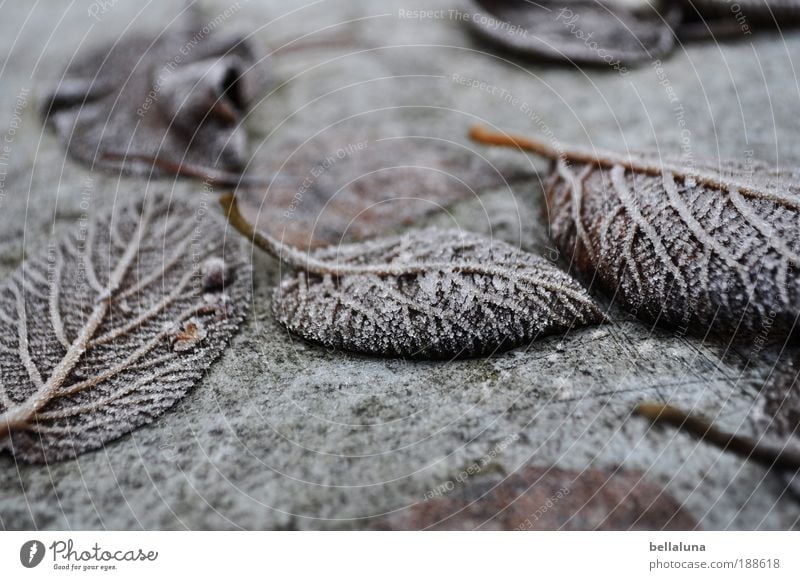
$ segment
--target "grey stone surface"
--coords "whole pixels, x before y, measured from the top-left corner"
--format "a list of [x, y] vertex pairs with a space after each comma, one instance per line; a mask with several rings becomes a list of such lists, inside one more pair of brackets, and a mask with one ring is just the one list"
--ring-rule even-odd
[[[672, 431], [653, 429], [629, 413], [639, 400], [665, 400], [706, 413], [727, 429], [753, 433], [746, 415], [781, 344], [772, 344], [755, 356], [753, 346], [674, 335], [615, 313], [615, 323], [547, 339], [488, 359], [440, 363], [372, 359], [327, 351], [292, 339], [272, 319], [269, 300], [280, 271], [274, 260], [254, 251], [256, 274], [251, 316], [225, 355], [174, 412], [93, 454], [49, 466], [17, 466], [10, 455], [0, 455], [0, 526], [4, 529], [330, 529], [366, 527], [373, 516], [407, 508], [486, 453], [494, 456], [480, 476], [512, 472], [526, 464], [642, 470], [681, 502], [706, 529], [800, 528], [800, 503], [782, 494], [782, 484], [765, 470]], [[682, 47], [658, 69], [648, 64], [623, 76], [610, 70], [534, 64], [486, 50], [453, 18], [402, 18], [400, 10], [450, 8], [447, 2], [327, 0], [307, 5], [284, 1], [236, 3], [224, 26], [248, 33], [267, 50], [300, 37], [334, 40], [331, 45], [279, 52], [273, 58], [275, 86], [247, 119], [253, 138], [253, 163], [350, 115], [363, 116], [365, 122], [407, 123], [425, 134], [453, 140], [494, 161], [531, 170], [530, 180], [490, 191], [426, 221], [489, 233], [542, 254], [547, 251], [547, 229], [541, 218], [539, 172], [545, 165], [510, 151], [493, 151], [468, 143], [465, 128], [475, 120], [536, 135], [551, 129], [559, 142], [633, 150], [649, 148], [715, 158], [747, 155], [786, 165], [800, 161], [797, 115], [800, 91], [792, 55], [800, 54], [800, 34], [792, 32]], [[94, 212], [147, 188], [192, 192], [202, 186], [181, 179], [153, 181], [95, 173], [69, 160], [35, 113], [44, 91], [79, 49], [116, 38], [126, 27], [155, 31], [181, 10], [182, 2], [117, 2], [93, 19], [89, 2], [4, 3], [0, 23], [0, 132], [15, 124], [0, 200], [0, 273], [5, 274], [81, 216], [81, 196], [90, 193]], [[454, 78], [476, 79], [504, 90], [518, 100], [454, 82]], [[217, 0], [201, 3], [210, 20], [233, 5]], [[513, 433], [520, 436], [495, 455], [491, 450]], [[27, 90], [27, 107], [16, 101]]]

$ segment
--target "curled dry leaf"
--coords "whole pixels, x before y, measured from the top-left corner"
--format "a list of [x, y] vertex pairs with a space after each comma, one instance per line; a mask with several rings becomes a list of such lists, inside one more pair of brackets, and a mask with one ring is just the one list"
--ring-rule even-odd
[[577, 0], [565, 3], [561, 0], [539, 0], [532, 2], [513, 0], [468, 0], [469, 22], [477, 34], [503, 47], [521, 53], [542, 58], [614, 66], [620, 71], [620, 64], [631, 64], [656, 59], [672, 51], [674, 38], [670, 24], [678, 20], [680, 10], [675, 5], [663, 17], [649, 5], [640, 14], [619, 3], [594, 0]]
[[297, 273], [286, 277], [274, 295], [274, 311], [279, 321], [291, 332], [325, 346], [376, 355], [431, 358], [481, 355], [522, 344], [542, 335], [564, 332], [573, 327], [601, 322], [604, 316], [579, 284], [547, 261], [486, 237], [449, 230], [416, 230], [400, 237], [320, 249], [306, 253], [284, 246], [272, 237], [254, 232], [239, 213], [233, 196], [229, 195], [222, 200], [232, 224], [256, 244], [296, 269]]
[[532, 530], [536, 531], [555, 530], [691, 530], [699, 527], [696, 521], [682, 509], [681, 505], [657, 485], [646, 481], [640, 472], [606, 472], [596, 469], [587, 469], [579, 472], [550, 467], [530, 467], [523, 469], [503, 479], [493, 479], [469, 484], [445, 496], [418, 503], [408, 509], [379, 519], [372, 524], [373, 528], [388, 530]]
[[241, 213], [257, 229], [296, 247], [317, 247], [368, 238], [411, 225], [422, 217], [458, 202], [470, 199], [489, 188], [502, 186], [522, 176], [521, 171], [505, 167], [498, 168], [457, 144], [441, 139], [409, 135], [409, 128], [388, 121], [382, 117], [376, 120], [380, 130], [364, 130], [361, 118], [358, 128], [340, 127], [301, 144], [282, 144], [270, 152], [258, 166], [258, 171], [275, 177], [265, 188], [243, 187], [236, 193]]
[[545, 187], [551, 233], [559, 250], [572, 260], [578, 269], [637, 316], [694, 332], [755, 333], [770, 330], [785, 335], [791, 333], [800, 314], [800, 172], [776, 171], [762, 162], [687, 163], [653, 155], [626, 155], [573, 150], [560, 153], [541, 141], [490, 133], [475, 127], [471, 135], [480, 142], [520, 147], [552, 159], [552, 170]]
[[[98, 447], [160, 416], [184, 395], [222, 351], [249, 306], [250, 269], [244, 249], [225, 238], [225, 223], [183, 201], [149, 197], [140, 203], [128, 206], [115, 215], [83, 228], [54, 245], [39, 259], [28, 261], [0, 287], [0, 445], [10, 449], [18, 461], [41, 462], [64, 459]], [[205, 288], [203, 271], [205, 262], [218, 265], [222, 260], [228, 273], [225, 283]]]
[[239, 171], [245, 158], [246, 136], [240, 122], [248, 106], [266, 85], [267, 76], [262, 63], [250, 44], [240, 36], [229, 36], [219, 32], [208, 33], [208, 23], [192, 9], [154, 37], [124, 37], [110, 46], [100, 47], [84, 55], [71, 64], [46, 101], [43, 110], [48, 122], [73, 157], [92, 166], [121, 169], [149, 174], [176, 172], [186, 166], [208, 167], [226, 171]]

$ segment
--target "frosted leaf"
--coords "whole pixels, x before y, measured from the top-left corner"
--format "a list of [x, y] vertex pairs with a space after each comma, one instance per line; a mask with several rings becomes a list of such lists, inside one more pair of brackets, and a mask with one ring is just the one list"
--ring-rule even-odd
[[[604, 316], [580, 285], [571, 277], [544, 260], [499, 241], [454, 230], [414, 230], [402, 236], [320, 249], [306, 253], [254, 230], [239, 212], [235, 197], [230, 193], [220, 198], [231, 224], [263, 249], [296, 270], [275, 290], [273, 308], [277, 319], [293, 333], [325, 346], [376, 355], [433, 358], [481, 355], [522, 344], [538, 337], [604, 321]], [[504, 279], [504, 291], [498, 291], [492, 283], [495, 278]]]
[[[0, 446], [11, 450], [17, 460], [25, 462], [50, 462], [98, 448], [144, 424], [150, 423], [174, 405], [202, 376], [224, 348], [249, 306], [250, 268], [244, 249], [225, 238], [225, 223], [185, 201], [148, 196], [144, 201], [119, 209], [112, 220], [109, 216], [51, 245], [45, 255], [27, 262], [0, 287]], [[215, 264], [219, 270], [221, 261], [229, 276], [208, 288], [201, 264]]]
[[[378, 355], [436, 358], [480, 355], [526, 343], [540, 336], [566, 331], [573, 327], [600, 322], [602, 315], [583, 289], [566, 274], [544, 260], [521, 251], [507, 244], [476, 235], [461, 235], [458, 231], [428, 229], [412, 231], [401, 237], [316, 251], [311, 255], [314, 259], [352, 270], [338, 276], [302, 271], [285, 279], [274, 294], [274, 311], [279, 321], [293, 333], [325, 346]], [[398, 248], [410, 246], [411, 256], [398, 258]], [[504, 281], [499, 290], [493, 282], [497, 279]]]
[[470, 17], [466, 21], [478, 35], [507, 49], [539, 58], [615, 66], [621, 71], [620, 65], [653, 60], [670, 52], [674, 45], [674, 37], [669, 24], [677, 22], [680, 11], [674, 6], [662, 17], [655, 9], [649, 8], [641, 13], [633, 12], [620, 3], [595, 0], [576, 0], [566, 3], [561, 0], [538, 0], [534, 3], [515, 0], [469, 0], [467, 4]]
[[709, 329], [724, 333], [792, 332], [800, 311], [800, 171], [778, 171], [761, 162], [694, 162], [690, 167], [680, 160], [647, 155], [628, 156], [611, 153], [595, 153], [573, 150], [560, 155], [543, 143], [528, 139], [490, 134], [475, 128], [473, 137], [487, 143], [521, 146], [554, 160], [545, 190], [553, 239], [565, 257], [571, 258], [576, 268], [640, 317], [705, 335]]
[[267, 75], [250, 43], [240, 36], [232, 36], [216, 31], [208, 33], [208, 22], [191, 8], [165, 29], [152, 36], [124, 35], [109, 46], [99, 47], [82, 55], [71, 64], [45, 101], [43, 112], [48, 122], [73, 157], [95, 167], [120, 168], [148, 175], [166, 172], [181, 173], [184, 166], [212, 167], [218, 170], [239, 171], [245, 159], [246, 137], [241, 121], [246, 110], [266, 84]]

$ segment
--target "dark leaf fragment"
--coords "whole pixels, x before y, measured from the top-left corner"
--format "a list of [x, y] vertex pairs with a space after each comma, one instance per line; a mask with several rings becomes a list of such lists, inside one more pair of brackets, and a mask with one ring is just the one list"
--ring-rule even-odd
[[[191, 203], [151, 197], [131, 205], [52, 245], [46, 255], [27, 262], [0, 287], [0, 446], [10, 449], [19, 462], [48, 462], [68, 458], [101, 446], [153, 420], [173, 406], [200, 378], [224, 348], [249, 306], [250, 268], [245, 251], [225, 237], [225, 223], [207, 212], [200, 214]], [[236, 274], [208, 286], [198, 262], [213, 262]]]
[[783, 24], [797, 23], [800, 19], [800, 1], [796, 0], [738, 0], [734, 3], [724, 0], [681, 0], [683, 4], [687, 5], [687, 11], [689, 6], [703, 17], [712, 17], [724, 16], [739, 20], [740, 28], [743, 24], [763, 22], [777, 22]]
[[638, 316], [696, 333], [756, 334], [766, 330], [785, 335], [792, 333], [800, 312], [800, 171], [778, 171], [761, 162], [692, 162], [649, 155], [626, 155], [573, 150], [560, 154], [542, 142], [473, 130], [473, 137], [482, 142], [522, 147], [552, 159], [552, 170], [544, 188], [552, 236], [560, 251], [572, 260], [578, 270]]
[[506, 478], [472, 483], [446, 496], [419, 503], [406, 510], [377, 520], [372, 527], [387, 530], [537, 530], [689, 530], [698, 528], [697, 522], [669, 495], [657, 485], [647, 482], [640, 472], [605, 472], [594, 468], [578, 472], [551, 467], [527, 467]]
[[430, 358], [443, 358], [489, 354], [501, 348], [511, 348], [544, 335], [567, 331], [572, 327], [602, 322], [603, 314], [576, 281], [550, 263], [497, 240], [453, 230], [416, 230], [399, 237], [319, 249], [308, 253], [288, 247], [267, 235], [256, 234], [239, 213], [232, 195], [222, 198], [232, 224], [258, 245], [296, 269], [297, 273], [286, 277], [274, 295], [274, 311], [279, 321], [296, 335], [326, 346], [376, 355]]
[[521, 0], [469, 0], [466, 5], [470, 15], [468, 21], [477, 34], [503, 47], [521, 53], [541, 58], [614, 66], [621, 64], [632, 64], [659, 58], [672, 50], [675, 40], [669, 24], [677, 21], [679, 9], [675, 6], [663, 18], [652, 7], [646, 7], [647, 12], [637, 13], [618, 3], [595, 0], [577, 0], [569, 2], [550, 0], [525, 1]]
[[273, 236], [290, 245], [305, 248], [362, 240], [409, 226], [424, 216], [473, 197], [491, 187], [499, 187], [520, 176], [519, 171], [495, 167], [454, 143], [409, 133], [411, 127], [387, 123], [380, 118], [380, 130], [338, 129], [303, 143], [282, 144], [269, 152], [258, 166], [259, 173], [275, 176], [266, 188], [240, 188], [237, 196], [241, 212], [257, 230]]
[[43, 110], [48, 122], [73, 157], [94, 167], [117, 168], [147, 174], [169, 172], [168, 167], [196, 166], [236, 172], [242, 167], [246, 152], [246, 137], [241, 122], [244, 112], [266, 85], [267, 76], [262, 62], [249, 43], [240, 36], [230, 36], [210, 28], [197, 13], [190, 11], [155, 37], [135, 36], [121, 39], [112, 46], [96, 48], [71, 64], [45, 103]]
[[726, 0], [676, 0], [676, 4], [685, 5], [681, 22], [675, 26], [675, 33], [681, 41], [704, 40], [719, 40], [725, 38], [746, 38], [757, 32], [770, 31], [775, 32], [800, 24], [800, 3], [796, 0], [748, 0], [733, 2]]

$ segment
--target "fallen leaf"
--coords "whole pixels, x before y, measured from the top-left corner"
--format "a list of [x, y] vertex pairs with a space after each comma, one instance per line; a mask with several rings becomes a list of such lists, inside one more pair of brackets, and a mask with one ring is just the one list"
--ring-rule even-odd
[[[127, 206], [113, 216], [79, 228], [59, 242], [51, 244], [43, 256], [27, 262], [0, 287], [0, 446], [11, 450], [19, 462], [52, 462], [93, 450], [157, 418], [183, 397], [221, 353], [249, 307], [250, 268], [245, 251], [226, 237], [225, 222], [186, 202], [149, 196], [138, 204]], [[209, 261], [223, 261], [228, 274], [225, 282], [206, 288], [202, 266]]]
[[244, 112], [266, 85], [267, 75], [259, 56], [243, 37], [226, 35], [204, 21], [195, 10], [187, 9], [186, 13], [156, 36], [123, 37], [110, 46], [98, 47], [75, 59], [42, 107], [48, 122], [73, 157], [94, 167], [122, 169], [148, 175], [177, 172], [168, 168], [196, 167], [235, 172], [242, 167], [246, 154], [246, 137], [241, 121]]
[[624, 65], [653, 60], [670, 52], [674, 45], [674, 38], [670, 24], [678, 21], [680, 10], [675, 5], [662, 17], [652, 6], [645, 6], [639, 14], [619, 3], [594, 0], [577, 0], [565, 3], [561, 0], [538, 0], [534, 3], [515, 0], [467, 0], [468, 23], [478, 35], [504, 48], [528, 55], [541, 58], [611, 66], [623, 72]]
[[654, 424], [671, 426], [719, 448], [768, 469], [784, 482], [785, 488], [800, 498], [800, 440], [798, 436], [799, 418], [797, 373], [793, 375], [779, 373], [772, 383], [767, 385], [752, 410], [751, 414], [759, 433], [754, 437], [727, 432], [705, 418], [670, 405], [659, 403], [641, 403], [634, 409], [634, 413], [649, 420]]
[[541, 141], [490, 133], [476, 127], [471, 135], [481, 142], [525, 148], [552, 160], [551, 174], [544, 186], [552, 237], [562, 253], [588, 278], [635, 315], [701, 335], [711, 330], [727, 334], [773, 332], [785, 335], [791, 333], [800, 313], [800, 274], [796, 269], [800, 261], [800, 172], [776, 171], [763, 162], [690, 162], [651, 155], [627, 155], [571, 150], [560, 153]]
[[724, 16], [738, 21], [740, 28], [745, 24], [753, 23], [768, 22], [778, 23], [784, 25], [800, 21], [800, 1], [796, 0], [738, 0], [734, 3], [724, 0], [682, 0], [682, 3], [696, 11], [702, 17], [711, 17]]
[[800, 3], [796, 0], [748, 0], [733, 2], [726, 0], [677, 0], [677, 4], [684, 5], [683, 16], [680, 22], [674, 26], [675, 34], [681, 42], [700, 40], [741, 39], [747, 38], [756, 33], [767, 31], [780, 32], [800, 22]]
[[307, 253], [285, 246], [273, 238], [254, 232], [239, 214], [233, 195], [221, 200], [233, 225], [258, 245], [297, 270], [295, 274], [287, 276], [275, 292], [273, 306], [277, 319], [292, 333], [325, 346], [375, 355], [433, 358], [482, 355], [524, 344], [540, 336], [569, 331], [573, 327], [599, 323], [605, 319], [597, 306], [575, 280], [545, 260], [500, 241], [455, 230], [415, 230], [398, 237], [324, 248]]
[[693, 530], [700, 526], [673, 498], [657, 485], [647, 482], [640, 472], [606, 472], [596, 469], [572, 471], [551, 467], [537, 467], [529, 466], [503, 479], [494, 479], [471, 483], [447, 495], [418, 503], [407, 509], [379, 519], [372, 524], [372, 528], [384, 530], [518, 530], [522, 531], [569, 530]]
[[380, 130], [346, 129], [324, 134], [305, 143], [281, 145], [264, 157], [264, 162], [256, 167], [259, 173], [274, 176], [265, 188], [242, 187], [237, 194], [241, 214], [257, 229], [296, 247], [317, 247], [349, 241], [357, 241], [409, 226], [428, 214], [442, 210], [457, 202], [473, 198], [490, 187], [500, 187], [523, 176], [520, 171], [504, 167], [498, 168], [457, 144], [441, 139], [411, 135], [399, 126], [383, 123]]

